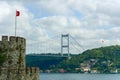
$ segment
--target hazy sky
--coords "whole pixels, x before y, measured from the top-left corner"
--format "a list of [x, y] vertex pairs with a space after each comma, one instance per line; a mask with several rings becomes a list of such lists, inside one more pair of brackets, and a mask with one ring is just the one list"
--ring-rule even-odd
[[[41, 49], [46, 46], [49, 45], [49, 47], [52, 47], [51, 52], [54, 51], [59, 51], [60, 49], [60, 39], [55, 40], [59, 42], [58, 43], [54, 41], [56, 37], [56, 36], [60, 38], [60, 35], [69, 33], [71, 35], [85, 48], [83, 49], [89, 49], [97, 47], [113, 45], [119, 45], [120, 43], [120, 34], [119, 36], [120, 30], [120, 0], [0, 0], [0, 36], [5, 35], [14, 35], [15, 19], [16, 10], [20, 10], [20, 15], [17, 19], [17, 35], [20, 36], [25, 37], [27, 40], [27, 45], [33, 45], [33, 43], [39, 44], [39, 46]], [[70, 51], [73, 53], [78, 53], [80, 52], [71, 47]], [[82, 53], [83, 50], [77, 45], [73, 42], [72, 44], [74, 44], [76, 48], [80, 49]], [[38, 50], [42, 52], [44, 51], [40, 50]], [[104, 41], [104, 43], [101, 42]]]

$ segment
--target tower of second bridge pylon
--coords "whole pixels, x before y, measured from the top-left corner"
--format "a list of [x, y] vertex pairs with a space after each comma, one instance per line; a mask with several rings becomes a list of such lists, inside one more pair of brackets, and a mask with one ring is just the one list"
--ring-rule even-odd
[[70, 56], [69, 49], [69, 34], [62, 34], [61, 37], [61, 53], [62, 57], [64, 53], [65, 55], [65, 53], [69, 55], [67, 56]]

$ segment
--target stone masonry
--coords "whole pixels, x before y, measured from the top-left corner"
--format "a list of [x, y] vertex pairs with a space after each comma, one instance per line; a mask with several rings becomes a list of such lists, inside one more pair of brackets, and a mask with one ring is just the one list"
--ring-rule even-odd
[[3, 56], [3, 55], [5, 56], [5, 60], [0, 66], [0, 80], [39, 80], [39, 68], [34, 67], [30, 67], [26, 68], [25, 61], [26, 63], [25, 59], [26, 45], [26, 40], [24, 38], [20, 37], [10, 36], [11, 37], [6, 36], [2, 36], [2, 41], [0, 41], [0, 55]]

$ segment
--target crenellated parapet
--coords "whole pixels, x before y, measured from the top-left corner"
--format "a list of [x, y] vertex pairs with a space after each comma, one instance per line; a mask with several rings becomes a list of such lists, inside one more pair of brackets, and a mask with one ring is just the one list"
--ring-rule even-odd
[[21, 67], [25, 67], [25, 59], [26, 45], [26, 40], [24, 38], [20, 37], [10, 36], [11, 37], [6, 36], [2, 36], [2, 41], [0, 41], [0, 55], [5, 55], [6, 56], [6, 60], [3, 64], [2, 66], [5, 67], [17, 67], [17, 68]]
[[39, 68], [33, 67], [30, 67], [26, 68], [26, 75], [31, 77], [29, 77], [30, 79], [28, 80], [35, 80], [39, 79]]
[[[34, 67], [24, 68], [26, 69], [22, 68], [19, 70], [21, 71], [25, 71], [24, 75], [23, 73], [18, 73], [20, 74], [16, 73], [15, 74], [9, 73], [9, 75], [6, 75], [7, 70], [8, 72], [8, 68], [0, 67], [0, 76], [4, 76], [5, 77], [0, 77], [0, 80], [10, 80], [16, 79], [17, 80], [21, 80], [21, 78], [24, 78], [22, 80], [38, 80], [39, 78], [39, 68]], [[14, 68], [11, 68], [10, 70], [9, 68], [10, 72], [17, 72], [18, 70]], [[7, 74], [8, 74], [8, 73], [7, 72]], [[8, 78], [9, 78], [10, 79], [8, 79]]]
[[26, 63], [25, 59], [26, 47], [26, 39], [22, 37], [10, 36], [11, 37], [6, 36], [2, 36], [2, 38], [0, 42], [0, 56], [4, 57], [3, 58], [3, 62], [4, 63], [0, 64], [0, 80], [15, 80], [13, 79], [20, 80], [39, 80], [39, 68], [33, 67], [26, 68], [25, 62]]

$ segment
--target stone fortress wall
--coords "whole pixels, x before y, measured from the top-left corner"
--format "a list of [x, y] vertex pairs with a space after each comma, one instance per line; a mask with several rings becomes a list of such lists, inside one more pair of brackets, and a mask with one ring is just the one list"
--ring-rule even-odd
[[1, 64], [0, 65], [0, 80], [39, 80], [39, 68], [33, 67], [26, 68], [25, 61], [26, 63], [25, 59], [26, 47], [26, 42], [25, 38], [12, 36], [8, 37], [9, 36], [2, 36], [2, 40], [0, 42], [0, 56], [4, 56], [5, 59], [3, 63]]

